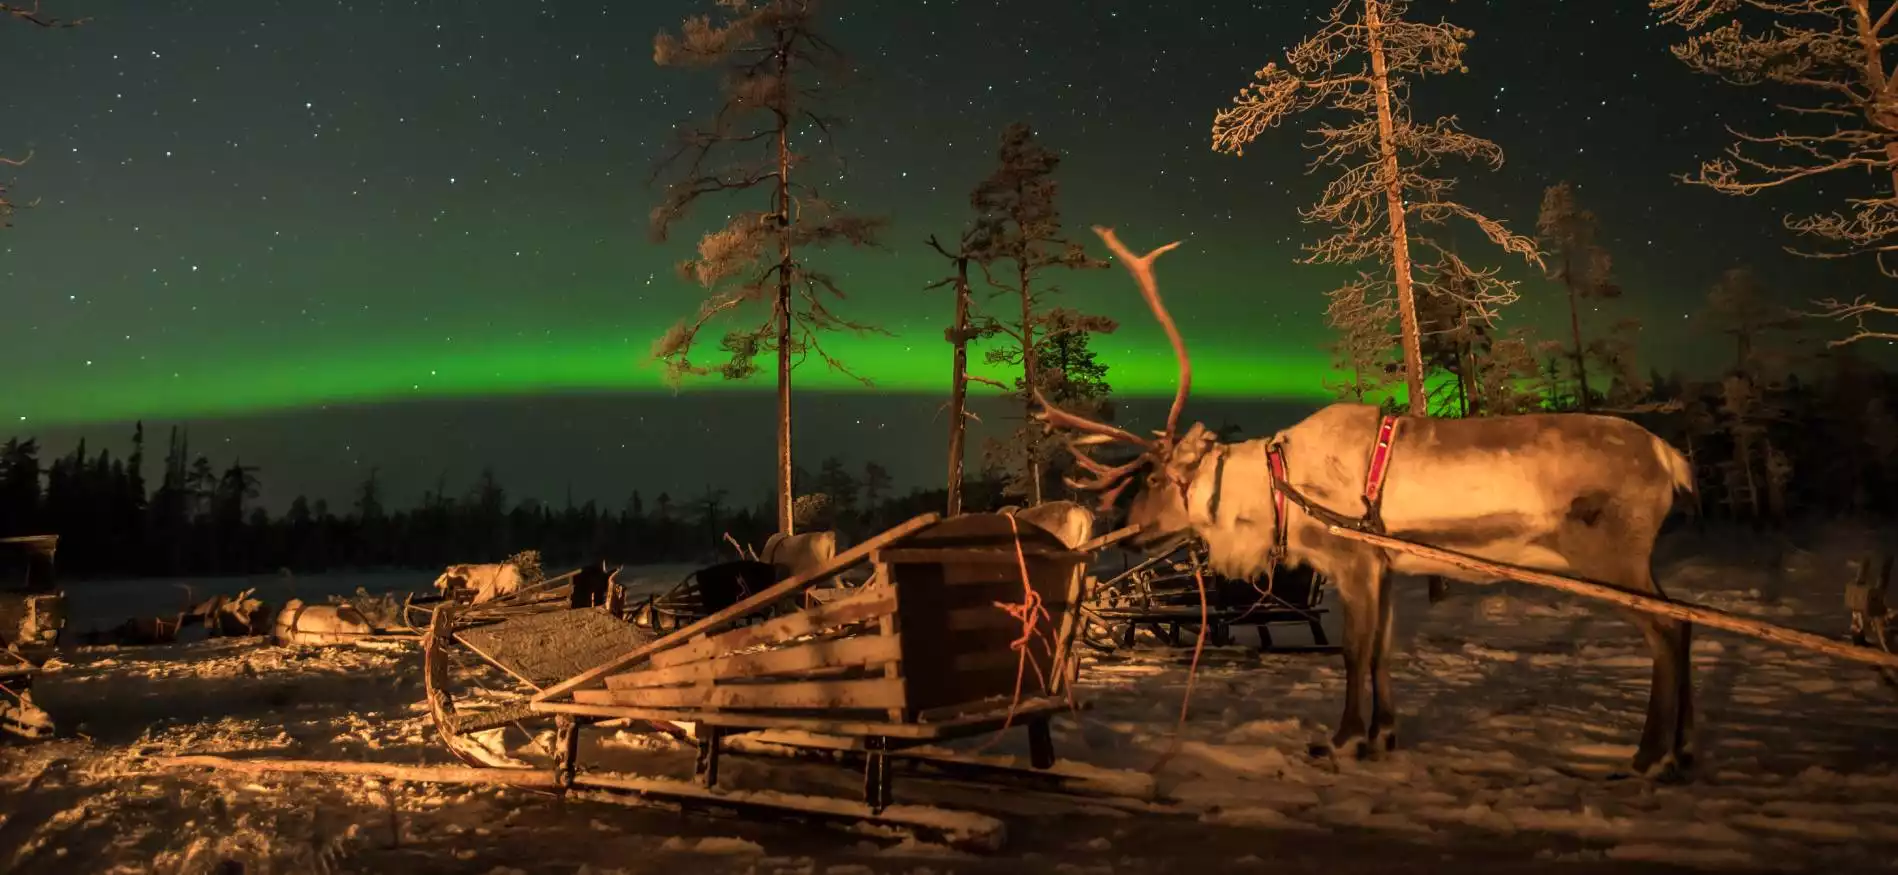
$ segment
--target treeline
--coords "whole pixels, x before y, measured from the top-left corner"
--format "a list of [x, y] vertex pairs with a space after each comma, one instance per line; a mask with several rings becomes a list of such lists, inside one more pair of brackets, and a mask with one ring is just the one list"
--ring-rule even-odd
[[[61, 535], [58, 562], [62, 577], [199, 575], [380, 568], [438, 568], [452, 563], [497, 561], [523, 549], [539, 550], [551, 566], [601, 559], [627, 564], [701, 560], [734, 553], [725, 536], [756, 548], [778, 527], [770, 504], [735, 505], [723, 489], [688, 497], [634, 492], [619, 507], [512, 499], [491, 470], [458, 492], [442, 481], [426, 491], [416, 507], [391, 508], [381, 476], [372, 468], [343, 508], [299, 496], [278, 516], [257, 505], [261, 472], [236, 458], [223, 465], [191, 452], [187, 434], [172, 429], [154, 487], [148, 489], [145, 433], [141, 424], [134, 433], [129, 454], [117, 458], [107, 449], [92, 453], [83, 441], [67, 454], [43, 462], [36, 439], [12, 439], [0, 446], [0, 536], [47, 533]], [[889, 474], [874, 462], [855, 469], [828, 458], [815, 473], [797, 471], [799, 527], [836, 529], [847, 543], [915, 514], [942, 510], [946, 489], [893, 494]], [[989, 472], [963, 485], [971, 509], [991, 509], [1002, 502], [1003, 474]]]

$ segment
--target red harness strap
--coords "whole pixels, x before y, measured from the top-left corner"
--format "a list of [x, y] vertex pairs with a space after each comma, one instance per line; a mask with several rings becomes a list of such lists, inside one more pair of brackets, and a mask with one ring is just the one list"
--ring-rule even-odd
[[1385, 416], [1381, 420], [1365, 482], [1363, 497], [1367, 510], [1367, 519], [1378, 521], [1379, 504], [1393, 444], [1395, 430], [1399, 420], [1399, 416]]
[[[1367, 473], [1363, 496], [1367, 511], [1362, 521], [1370, 528], [1381, 532], [1380, 501], [1399, 417], [1386, 415], [1381, 421]], [[1273, 484], [1274, 526], [1274, 553], [1283, 554], [1288, 538], [1287, 504], [1288, 498], [1285, 489], [1277, 488], [1276, 484], [1289, 482], [1282, 447], [1274, 443], [1267, 447], [1267, 458]], [[1314, 508], [1305, 508], [1309, 513]]]
[[[1273, 487], [1272, 492], [1274, 511], [1274, 532], [1273, 551], [1282, 552], [1287, 542], [1288, 525], [1287, 518], [1287, 496], [1283, 490]], [[1286, 482], [1287, 474], [1282, 451], [1278, 444], [1274, 443], [1267, 446], [1267, 456], [1272, 483]]]

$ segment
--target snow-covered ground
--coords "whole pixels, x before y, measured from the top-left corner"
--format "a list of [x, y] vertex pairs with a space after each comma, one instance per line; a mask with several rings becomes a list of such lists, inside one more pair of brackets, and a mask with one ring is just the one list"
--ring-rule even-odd
[[[346, 572], [308, 575], [287, 574], [167, 579], [132, 579], [76, 582], [66, 586], [69, 634], [76, 636], [88, 631], [111, 628], [132, 617], [174, 616], [181, 608], [220, 593], [233, 596], [248, 589], [267, 604], [280, 605], [294, 597], [309, 603], [321, 603], [331, 596], [348, 596], [361, 589], [375, 596], [385, 593], [430, 592], [438, 571], [404, 571]], [[619, 578], [633, 592], [662, 590], [678, 583], [696, 565], [670, 563], [627, 567]]]
[[[1255, 654], [1236, 648], [1207, 652], [1179, 751], [1156, 776], [1185, 815], [1039, 807], [1027, 797], [898, 779], [900, 799], [999, 805], [1012, 833], [1005, 852], [983, 859], [912, 842], [894, 847], [826, 831], [551, 800], [512, 790], [410, 787], [387, 796], [374, 781], [334, 778], [269, 779], [154, 770], [146, 754], [221, 753], [447, 764], [421, 709], [420, 661], [409, 644], [301, 652], [234, 640], [145, 649], [96, 648], [66, 653], [40, 683], [42, 703], [79, 728], [79, 737], [37, 744], [0, 743], [0, 872], [211, 872], [228, 859], [250, 872], [736, 872], [856, 875], [891, 872], [1508, 872], [1546, 866], [1568, 872], [1664, 870], [1665, 863], [1723, 870], [1879, 871], [1898, 867], [1898, 695], [1868, 669], [1701, 629], [1695, 645], [1701, 762], [1695, 780], [1679, 786], [1605, 778], [1633, 755], [1650, 668], [1639, 635], [1615, 613], [1531, 587], [1456, 588], [1452, 600], [1428, 607], [1420, 581], [1403, 582], [1396, 677], [1404, 749], [1378, 762], [1317, 763], [1305, 758], [1306, 742], [1324, 734], [1340, 709], [1341, 664], [1334, 653]], [[1846, 564], [1879, 538], [1857, 531], [1799, 538], [1673, 535], [1664, 542], [1659, 571], [1671, 595], [1826, 634], [1843, 635]], [[1101, 767], [1150, 770], [1172, 741], [1187, 669], [1177, 653], [1094, 659], [1082, 672], [1091, 712], [1055, 726], [1062, 755]], [[584, 757], [630, 760], [679, 778], [691, 774], [690, 752], [661, 737], [622, 732], [601, 737]], [[800, 770], [773, 760], [731, 759], [725, 776], [737, 786], [778, 786]], [[459, 681], [504, 689], [505, 679], [477, 667]], [[991, 752], [1021, 752], [1021, 739], [1009, 737]], [[855, 778], [839, 773], [833, 784], [847, 793]]]

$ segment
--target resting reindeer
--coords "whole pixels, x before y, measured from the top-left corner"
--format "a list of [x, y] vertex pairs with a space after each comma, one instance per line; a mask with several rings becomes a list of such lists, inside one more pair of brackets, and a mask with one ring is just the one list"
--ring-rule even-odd
[[[1103, 490], [1102, 506], [1110, 509], [1123, 489], [1138, 484], [1126, 523], [1142, 527], [1131, 543], [1142, 550], [1168, 550], [1195, 534], [1206, 542], [1213, 568], [1230, 577], [1251, 577], [1280, 567], [1309, 566], [1336, 584], [1343, 611], [1346, 694], [1343, 715], [1329, 744], [1314, 745], [1314, 753], [1372, 755], [1397, 744], [1389, 660], [1392, 638], [1391, 573], [1444, 576], [1472, 583], [1495, 582], [1478, 574], [1329, 534], [1327, 522], [1380, 526], [1389, 534], [1498, 562], [1566, 573], [1639, 592], [1662, 596], [1651, 572], [1651, 550], [1677, 490], [1692, 491], [1691, 467], [1677, 450], [1631, 421], [1600, 415], [1555, 414], [1463, 419], [1384, 417], [1376, 406], [1335, 403], [1268, 439], [1225, 444], [1199, 423], [1180, 435], [1176, 427], [1190, 387], [1190, 366], [1183, 341], [1158, 295], [1151, 262], [1177, 243], [1135, 257], [1108, 228], [1095, 230], [1133, 276], [1175, 349], [1180, 380], [1164, 431], [1153, 440], [1064, 412], [1039, 399], [1048, 425], [1089, 433], [1069, 442], [1078, 463], [1092, 476], [1076, 488]], [[1672, 775], [1692, 764], [1692, 703], [1689, 624], [1646, 614], [1631, 614], [1653, 651], [1653, 673], [1646, 719], [1633, 767], [1647, 775]], [[1121, 466], [1107, 466], [1085, 455], [1085, 446], [1118, 442], [1138, 446], [1143, 455]]]
[[510, 563], [491, 564], [461, 564], [450, 566], [439, 576], [434, 585], [436, 590], [446, 597], [452, 598], [457, 591], [472, 590], [471, 605], [478, 605], [517, 593], [523, 584], [519, 567]]
[[1071, 549], [1086, 543], [1091, 536], [1094, 523], [1094, 514], [1086, 508], [1069, 501], [1050, 501], [1024, 509], [1004, 509], [1003, 513], [1015, 516], [1018, 520], [1036, 525], [1056, 535], [1066, 547]]
[[758, 554], [757, 558], [774, 566], [780, 575], [786, 577], [816, 570], [833, 560], [836, 553], [837, 540], [835, 531], [815, 531], [786, 536], [782, 532], [774, 533], [768, 538], [764, 547]]

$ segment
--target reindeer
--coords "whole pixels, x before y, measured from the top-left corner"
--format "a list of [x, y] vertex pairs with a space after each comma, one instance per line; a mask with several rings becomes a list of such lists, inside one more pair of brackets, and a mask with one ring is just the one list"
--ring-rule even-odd
[[516, 594], [523, 584], [519, 567], [511, 563], [459, 564], [448, 567], [435, 581], [434, 588], [445, 597], [453, 598], [457, 592], [472, 591], [470, 605], [478, 605]]
[[1016, 508], [1004, 509], [1003, 513], [1014, 516], [1019, 520], [1038, 526], [1056, 535], [1066, 547], [1071, 549], [1086, 543], [1091, 535], [1095, 520], [1094, 514], [1089, 509], [1069, 501], [1049, 501], [1024, 509]]
[[[1130, 273], [1173, 346], [1180, 374], [1165, 429], [1150, 439], [1060, 410], [1037, 396], [1045, 426], [1085, 433], [1066, 442], [1087, 477], [1069, 481], [1075, 488], [1100, 492], [1102, 510], [1112, 510], [1121, 492], [1138, 483], [1126, 523], [1142, 527], [1130, 543], [1145, 551], [1169, 551], [1196, 535], [1206, 543], [1212, 568], [1229, 577], [1251, 578], [1284, 567], [1308, 566], [1334, 583], [1342, 604], [1346, 690], [1343, 714], [1330, 740], [1312, 745], [1313, 755], [1372, 757], [1397, 747], [1396, 718], [1390, 678], [1393, 608], [1391, 574], [1437, 575], [1483, 585], [1496, 579], [1330, 534], [1328, 526], [1356, 526], [1490, 560], [1573, 575], [1661, 597], [1651, 569], [1651, 549], [1677, 492], [1692, 492], [1692, 470], [1681, 453], [1644, 428], [1622, 418], [1582, 414], [1543, 414], [1467, 419], [1386, 416], [1374, 405], [1335, 403], [1271, 437], [1227, 444], [1199, 423], [1180, 434], [1179, 417], [1190, 388], [1191, 368], [1182, 337], [1159, 297], [1152, 262], [1178, 242], [1135, 257], [1108, 228], [1094, 229]], [[1693, 764], [1690, 626], [1682, 621], [1632, 613], [1653, 654], [1653, 671], [1646, 718], [1633, 766], [1642, 775], [1676, 779]], [[1088, 456], [1089, 446], [1131, 444], [1142, 452], [1126, 464], [1111, 466]]]

